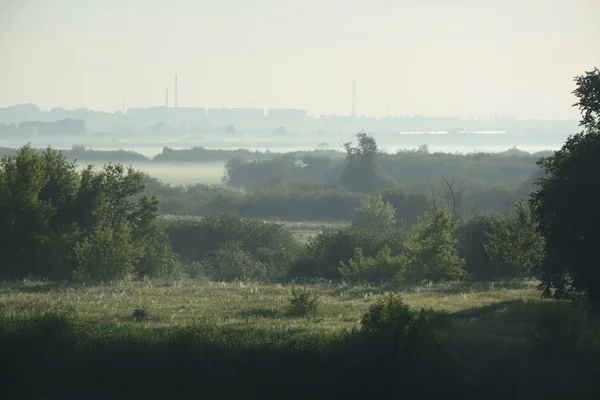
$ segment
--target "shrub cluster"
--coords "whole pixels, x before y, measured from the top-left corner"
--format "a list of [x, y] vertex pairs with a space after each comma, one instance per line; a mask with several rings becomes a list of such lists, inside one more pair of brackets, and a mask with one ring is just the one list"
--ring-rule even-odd
[[200, 218], [179, 218], [170, 220], [167, 224], [166, 229], [172, 248], [184, 261], [205, 264], [204, 272], [210, 277], [217, 280], [252, 279], [281, 279], [287, 276], [287, 272], [295, 262], [301, 246], [292, 233], [281, 224], [240, 217], [229, 214], [216, 213]]

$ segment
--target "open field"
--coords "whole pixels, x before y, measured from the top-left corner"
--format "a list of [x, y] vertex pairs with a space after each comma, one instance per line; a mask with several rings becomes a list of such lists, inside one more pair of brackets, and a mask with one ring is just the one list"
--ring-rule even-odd
[[[0, 345], [7, 367], [0, 379], [8, 391], [23, 398], [91, 398], [90, 394], [113, 399], [117, 394], [136, 399], [173, 398], [280, 398], [282, 389], [291, 391], [284, 398], [443, 398], [447, 397], [503, 399], [556, 398], [598, 398], [597, 365], [592, 363], [598, 347], [592, 343], [581, 349], [571, 341], [570, 327], [577, 313], [566, 303], [540, 299], [534, 282], [514, 282], [478, 284], [458, 283], [409, 288], [331, 283], [312, 284], [307, 287], [320, 294], [320, 310], [315, 318], [292, 317], [288, 311], [293, 284], [224, 283], [193, 281], [145, 281], [96, 286], [66, 285], [32, 282], [0, 284]], [[419, 329], [418, 324], [394, 339], [386, 335], [370, 334], [360, 331], [360, 319], [369, 306], [388, 292], [400, 292], [412, 309], [429, 308], [433, 331]], [[550, 336], [540, 345], [534, 338], [534, 333], [553, 334], [558, 326], [567, 329], [566, 335]], [[137, 323], [132, 316], [137, 307], [145, 307], [149, 319]], [[538, 325], [540, 315], [552, 316], [551, 325]], [[575, 329], [577, 335], [595, 328], [587, 323]], [[75, 318], [61, 316], [61, 310], [71, 309]], [[545, 343], [551, 344], [551, 351], [546, 351]]]
[[[470, 284], [461, 283], [436, 285], [431, 287], [401, 288], [397, 286], [349, 285], [341, 283], [325, 283], [310, 285], [311, 289], [320, 294], [320, 310], [316, 319], [310, 321], [300, 318], [291, 318], [287, 313], [291, 290], [295, 284], [220, 283], [185, 280], [171, 282], [147, 280], [143, 282], [125, 282], [104, 286], [60, 285], [40, 283], [4, 284], [0, 286], [0, 304], [4, 313], [15, 314], [33, 311], [44, 311], [57, 304], [73, 308], [77, 316], [94, 322], [119, 325], [134, 324], [130, 316], [137, 307], [145, 307], [149, 314], [149, 319], [143, 325], [147, 327], [184, 326], [200, 322], [207, 322], [211, 325], [281, 330], [319, 331], [338, 331], [359, 326], [360, 317], [377, 298], [386, 293], [401, 292], [406, 302], [414, 309], [426, 308], [456, 316], [454, 321], [457, 328], [465, 324], [474, 324], [479, 317], [489, 325], [489, 335], [500, 334], [506, 330], [502, 316], [504, 304], [514, 305], [528, 301], [542, 302], [535, 288], [535, 282], [525, 282]], [[470, 314], [469, 310], [488, 308], [495, 311], [476, 317]], [[520, 323], [512, 328], [525, 329]]]

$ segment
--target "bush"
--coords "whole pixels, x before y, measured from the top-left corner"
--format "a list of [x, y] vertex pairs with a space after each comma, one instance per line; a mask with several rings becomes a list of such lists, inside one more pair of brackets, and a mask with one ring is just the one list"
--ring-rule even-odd
[[207, 269], [205, 263], [196, 261], [193, 261], [193, 262], [185, 264], [183, 268], [183, 270], [189, 278], [195, 279], [196, 278], [202, 277], [207, 275]]
[[291, 292], [292, 296], [290, 300], [290, 314], [295, 316], [308, 317], [315, 316], [318, 310], [319, 304], [319, 295], [305, 287], [303, 288], [292, 288]]
[[376, 303], [371, 305], [368, 310], [361, 318], [361, 325], [363, 330], [369, 332], [375, 332], [392, 333], [397, 334], [404, 331], [411, 323], [415, 318], [415, 313], [410, 310], [409, 306], [404, 303], [400, 295], [389, 294], [388, 296], [378, 299]]
[[414, 370], [421, 366], [425, 369], [419, 374], [422, 378], [424, 374], [435, 375], [446, 368], [440, 363], [442, 346], [432, 327], [430, 318], [431, 312], [422, 309], [418, 312], [412, 311], [399, 294], [390, 294], [377, 300], [363, 315], [361, 319], [361, 327], [363, 332], [377, 337], [380, 342], [385, 343], [390, 353], [402, 352], [404, 358], [397, 363], [396, 368], [400, 363]]
[[296, 278], [301, 277], [312, 278], [319, 277], [329, 279], [338, 279], [342, 277], [338, 269], [340, 261], [346, 262], [354, 256], [356, 248], [360, 248], [365, 257], [375, 257], [384, 247], [389, 247], [391, 257], [401, 253], [409, 236], [407, 230], [400, 228], [395, 228], [379, 231], [375, 231], [346, 227], [341, 229], [329, 229], [325, 230], [309, 240], [295, 266], [290, 272], [290, 277]]
[[241, 243], [237, 242], [225, 242], [215, 250], [211, 252], [206, 261], [208, 266], [207, 272], [210, 277], [215, 280], [229, 281], [238, 280], [264, 280], [267, 276], [267, 270], [263, 264], [255, 258], [253, 254], [243, 249]]
[[75, 246], [75, 250], [77, 262], [77, 268], [74, 274], [75, 279], [80, 280], [91, 280], [98, 281], [103, 280], [108, 281], [121, 279], [135, 274], [135, 266], [137, 261], [141, 255], [141, 249], [132, 240], [131, 235], [131, 231], [126, 225], [115, 230], [109, 227], [100, 228], [96, 230], [89, 236]]
[[396, 256], [391, 256], [391, 248], [385, 247], [376, 254], [378, 255], [374, 258], [364, 256], [362, 249], [356, 248], [353, 257], [348, 261], [348, 265], [340, 261], [338, 270], [344, 279], [349, 279], [355, 281], [361, 281], [376, 282], [389, 281], [399, 277], [406, 266], [407, 260], [403, 254]]
[[143, 322], [148, 320], [149, 316], [147, 309], [143, 306], [140, 307], [136, 308], [131, 315], [131, 318], [136, 322]]
[[142, 253], [136, 265], [136, 272], [138, 276], [144, 276], [165, 277], [173, 274], [180, 264], [179, 257], [170, 246], [169, 239], [164, 230], [164, 224], [152, 223], [143, 233], [143, 237], [137, 240], [142, 247]]
[[[172, 247], [182, 260], [189, 263], [194, 262], [205, 262], [208, 256], [212, 257], [212, 262], [222, 265], [220, 261], [215, 261], [213, 252], [228, 243], [231, 249], [237, 248], [243, 252], [236, 251], [236, 256], [245, 262], [249, 262], [248, 254], [262, 265], [258, 270], [267, 269], [265, 277], [269, 279], [278, 279], [284, 277], [298, 255], [301, 246], [294, 236], [292, 232], [280, 224], [239, 217], [228, 214], [211, 214], [201, 218], [178, 219], [168, 221], [166, 229]], [[219, 259], [224, 260], [228, 259], [226, 254], [219, 253]], [[253, 273], [251, 275], [258, 278], [257, 274]]]

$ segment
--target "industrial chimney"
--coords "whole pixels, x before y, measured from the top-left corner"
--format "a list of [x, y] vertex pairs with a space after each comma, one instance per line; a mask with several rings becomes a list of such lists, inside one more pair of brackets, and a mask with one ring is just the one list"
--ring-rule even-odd
[[166, 90], [165, 101], [165, 105], [168, 109], [169, 105], [169, 90], [167, 87]]
[[178, 108], [178, 74], [175, 74], [175, 83], [174, 104], [175, 108]]

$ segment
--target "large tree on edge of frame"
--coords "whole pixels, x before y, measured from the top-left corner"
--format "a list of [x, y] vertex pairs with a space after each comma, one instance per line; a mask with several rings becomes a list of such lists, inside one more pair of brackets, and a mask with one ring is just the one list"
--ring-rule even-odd
[[539, 275], [541, 282], [539, 286], [543, 297], [566, 298], [584, 297], [593, 302], [600, 301], [600, 265], [598, 261], [598, 246], [600, 242], [600, 70], [595, 69], [575, 78], [577, 89], [573, 92], [580, 100], [573, 106], [578, 106], [582, 114], [580, 125], [585, 129], [580, 133], [569, 137], [564, 146], [552, 156], [542, 159], [537, 163], [546, 171], [546, 176], [538, 181], [539, 189], [531, 195], [530, 203], [538, 219], [540, 230], [546, 240], [546, 257], [540, 268]]

